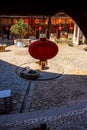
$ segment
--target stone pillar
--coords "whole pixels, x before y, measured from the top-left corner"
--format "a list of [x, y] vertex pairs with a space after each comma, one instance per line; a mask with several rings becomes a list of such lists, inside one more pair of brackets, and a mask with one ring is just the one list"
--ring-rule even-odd
[[49, 40], [50, 36], [50, 32], [51, 22], [51, 17], [49, 17], [48, 22], [48, 33], [47, 37]]
[[82, 35], [82, 43], [85, 43], [86, 39], [84, 35]]
[[80, 31], [79, 27], [75, 24], [74, 23], [74, 27], [73, 40], [73, 44], [78, 45], [79, 43], [79, 37]]

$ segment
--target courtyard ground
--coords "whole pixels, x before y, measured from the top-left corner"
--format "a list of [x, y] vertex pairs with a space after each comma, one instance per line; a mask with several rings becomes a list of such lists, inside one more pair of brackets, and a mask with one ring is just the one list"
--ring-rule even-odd
[[5, 52], [0, 52], [0, 90], [9, 89], [11, 89], [12, 95], [13, 106], [13, 110], [8, 113], [3, 112], [1, 105], [0, 107], [1, 111], [0, 112], [0, 130], [23, 130], [27, 129], [28, 130], [31, 128], [38, 127], [40, 124], [45, 122], [49, 128], [50, 127], [53, 130], [67, 130], [65, 129], [74, 130], [86, 130], [87, 128], [87, 90], [87, 53], [84, 49], [86, 45], [81, 45], [72, 47], [67, 44], [58, 44], [59, 50], [58, 54], [53, 58], [49, 60], [45, 71], [40, 70], [40, 76], [41, 77], [36, 80], [29, 80], [22, 78], [18, 75], [20, 68], [25, 67], [29, 67], [36, 70], [38, 67], [37, 62], [38, 60], [30, 56], [28, 52], [28, 47], [17, 47], [14, 45], [7, 46]]

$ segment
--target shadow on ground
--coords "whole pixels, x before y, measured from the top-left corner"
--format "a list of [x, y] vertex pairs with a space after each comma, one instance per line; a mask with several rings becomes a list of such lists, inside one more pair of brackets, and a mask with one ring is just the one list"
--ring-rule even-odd
[[[29, 80], [22, 78], [21, 77], [17, 75], [16, 70], [18, 68], [22, 68], [22, 67], [11, 64], [4, 61], [0, 60], [0, 74], [1, 72], [0, 79], [0, 90], [10, 89], [12, 90], [13, 104], [14, 108], [14, 112], [12, 113], [19, 113], [25, 97], [26, 97], [26, 99], [24, 103], [24, 110], [22, 111], [23, 113], [26, 109], [28, 113], [34, 111], [47, 109], [55, 107], [59, 107], [63, 105], [67, 105], [80, 102], [84, 102], [87, 98], [87, 75], [63, 74], [59, 77], [54, 78], [49, 80]], [[58, 72], [54, 73], [48, 72], [44, 72], [44, 75], [50, 75], [55, 74]], [[30, 85], [27, 83], [31, 82], [31, 84]], [[27, 90], [29, 90], [28, 93]], [[29, 89], [28, 88], [29, 86]], [[27, 93], [27, 96], [26, 94]], [[3, 115], [3, 112], [2, 113]]]

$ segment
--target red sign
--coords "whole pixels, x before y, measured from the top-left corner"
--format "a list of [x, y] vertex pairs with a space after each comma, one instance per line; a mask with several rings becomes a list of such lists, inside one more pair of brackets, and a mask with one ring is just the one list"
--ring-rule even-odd
[[39, 19], [35, 19], [35, 23], [38, 24], [39, 24]]

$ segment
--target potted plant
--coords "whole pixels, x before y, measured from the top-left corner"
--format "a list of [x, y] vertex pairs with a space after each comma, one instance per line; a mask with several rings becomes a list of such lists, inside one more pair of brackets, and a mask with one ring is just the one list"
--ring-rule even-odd
[[25, 35], [28, 30], [28, 24], [26, 23], [25, 22], [23, 19], [19, 19], [15, 24], [11, 26], [10, 30], [13, 34], [19, 38], [20, 39], [14, 40], [15, 44], [19, 47], [20, 46], [25, 46], [23, 42], [23, 39]]

